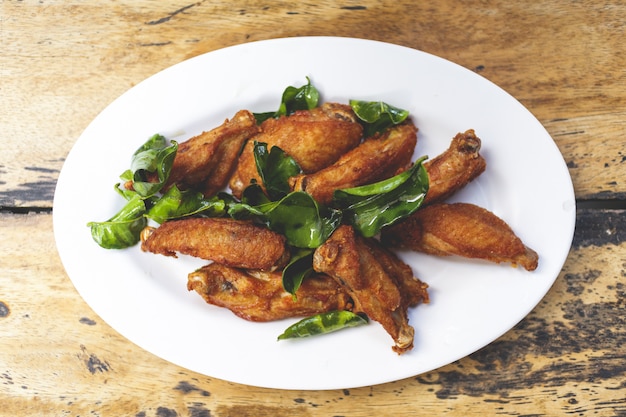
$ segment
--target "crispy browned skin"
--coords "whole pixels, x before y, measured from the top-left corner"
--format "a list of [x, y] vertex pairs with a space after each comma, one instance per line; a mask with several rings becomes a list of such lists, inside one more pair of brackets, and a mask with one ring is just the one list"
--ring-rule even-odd
[[395, 281], [403, 298], [403, 303], [404, 311], [408, 307], [412, 307], [424, 303], [429, 303], [428, 285], [415, 277], [410, 266], [402, 261], [392, 252], [386, 248], [376, 239], [365, 239], [364, 241], [369, 251], [376, 260], [380, 263], [383, 268]]
[[350, 298], [336, 283], [332, 278], [324, 275], [317, 275], [309, 277], [305, 280], [297, 291], [297, 299], [282, 288], [281, 272], [271, 272], [247, 271], [213, 263], [189, 274], [188, 279], [188, 289], [196, 291], [207, 303], [227, 308], [239, 317], [252, 321], [270, 321], [286, 318], [308, 316], [324, 312], [336, 310], [348, 310], [352, 308]]
[[285, 265], [289, 257], [285, 237], [266, 228], [244, 221], [240, 221], [227, 218], [189, 218], [180, 220], [167, 221], [155, 229], [148, 229], [149, 233], [142, 234], [141, 250], [168, 256], [175, 256], [179, 253], [217, 262], [229, 266], [250, 269], [270, 270]]
[[479, 152], [481, 147], [481, 140], [475, 134], [474, 130], [470, 129], [463, 133], [458, 133], [452, 140], [448, 149], [441, 154], [431, 160], [425, 162], [424, 165], [429, 177], [429, 189], [423, 204], [426, 205], [444, 200], [463, 187], [482, 173], [486, 167], [486, 161]]
[[235, 167], [238, 156], [246, 140], [256, 134], [259, 129], [253, 114], [245, 110], [241, 110], [234, 115], [232, 119], [226, 121], [218, 127], [194, 137], [184, 142], [180, 143], [166, 187], [176, 184], [181, 189], [195, 188], [203, 192], [207, 197], [214, 194], [225, 187]]
[[354, 187], [382, 180], [392, 176], [408, 168], [417, 142], [417, 129], [410, 121], [387, 130], [384, 134], [367, 139], [357, 147], [346, 153], [333, 164], [323, 170], [307, 175], [300, 175], [292, 178], [291, 184], [294, 191], [304, 191], [310, 194], [320, 203], [327, 204], [331, 203], [334, 190]]
[[393, 350], [400, 354], [413, 348], [414, 330], [408, 323], [407, 310], [409, 304], [424, 298], [425, 288], [416, 281], [415, 286], [418, 290], [418, 295], [412, 296], [404, 295], [402, 290], [414, 286], [407, 283], [399, 284], [399, 280], [405, 281], [406, 277], [399, 278], [395, 275], [400, 270], [407, 271], [402, 267], [389, 265], [389, 263], [395, 264], [402, 261], [387, 253], [382, 261], [379, 258], [382, 248], [368, 244], [368, 240], [358, 236], [350, 226], [340, 226], [326, 242], [315, 250], [313, 265], [315, 271], [328, 274], [343, 286], [354, 302], [354, 311], [364, 313], [371, 319], [379, 322], [394, 340]]
[[469, 258], [478, 258], [497, 263], [511, 263], [514, 267], [519, 265], [529, 271], [536, 270], [538, 263], [538, 256], [536, 252], [525, 245], [505, 222], [490, 211], [472, 204], [464, 203], [445, 204], [438, 203], [420, 209], [407, 219], [382, 231], [381, 238], [384, 243], [389, 246], [409, 249], [439, 256], [456, 255]]
[[281, 117], [277, 119], [269, 119], [261, 124], [261, 132], [247, 143], [238, 161], [236, 170], [229, 183], [231, 190], [235, 196], [240, 197], [243, 190], [254, 179], [261, 184], [253, 155], [254, 141], [267, 143], [269, 149], [276, 145], [293, 158], [305, 173], [314, 172], [326, 167], [334, 162], [342, 155], [359, 144], [362, 136], [362, 127], [357, 121], [356, 117], [349, 106], [335, 103], [326, 103], [321, 106], [309, 111], [299, 111], [287, 117]]

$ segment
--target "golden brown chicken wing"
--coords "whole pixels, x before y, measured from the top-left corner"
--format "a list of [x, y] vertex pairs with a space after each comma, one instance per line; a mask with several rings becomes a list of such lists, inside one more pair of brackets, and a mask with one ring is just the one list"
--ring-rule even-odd
[[334, 310], [348, 310], [352, 308], [350, 297], [340, 288], [332, 278], [321, 274], [309, 277], [303, 281], [297, 292], [297, 298], [283, 290], [281, 272], [246, 271], [214, 263], [203, 267], [188, 275], [188, 289], [196, 291], [207, 303], [227, 308], [239, 317], [252, 321], [268, 321], [286, 318], [307, 316]]
[[381, 236], [383, 243], [391, 247], [404, 248], [439, 256], [456, 255], [469, 258], [478, 258], [497, 263], [510, 263], [514, 266], [520, 265], [530, 272], [538, 267], [538, 256], [536, 252], [525, 245], [505, 222], [490, 211], [472, 204], [464, 203], [445, 204], [437, 203], [420, 209], [405, 220], [383, 230]]
[[[327, 274], [334, 278], [346, 291], [351, 297], [354, 303], [354, 311], [364, 313], [371, 319], [380, 323], [393, 339], [395, 343], [393, 350], [400, 354], [413, 348], [414, 329], [408, 324], [407, 307], [420, 296], [414, 298], [403, 294], [403, 290], [410, 285], [397, 283], [405, 278], [396, 277], [399, 268], [389, 266], [389, 262], [401, 262], [390, 254], [381, 261], [378, 257], [382, 248], [368, 245], [368, 241], [356, 234], [351, 226], [340, 226], [326, 242], [315, 250], [313, 265], [315, 271]], [[425, 291], [424, 287], [416, 282], [420, 295]]]
[[261, 185], [254, 158], [254, 141], [266, 143], [269, 149], [276, 145], [293, 158], [305, 173], [317, 171], [335, 162], [340, 156], [360, 143], [362, 132], [362, 127], [349, 106], [335, 103], [326, 103], [321, 106], [309, 111], [299, 111], [289, 116], [276, 119], [268, 119], [261, 124], [261, 132], [247, 143], [238, 161], [236, 170], [229, 183], [231, 190], [238, 199], [253, 178]]
[[452, 140], [448, 149], [441, 154], [431, 160], [425, 162], [424, 165], [429, 177], [429, 189], [423, 204], [426, 205], [444, 200], [466, 185], [482, 173], [486, 167], [486, 161], [479, 153], [481, 146], [481, 140], [475, 134], [474, 130], [470, 129], [463, 133], [458, 133]]
[[383, 268], [395, 281], [400, 291], [402, 298], [403, 309], [421, 304], [429, 303], [428, 285], [415, 277], [410, 266], [402, 261], [392, 252], [386, 248], [376, 239], [365, 239], [364, 241], [369, 251], [376, 260], [380, 263]]
[[252, 223], [225, 218], [187, 218], [187, 219], [167, 221], [157, 228], [148, 228], [143, 231], [141, 247], [143, 251], [175, 257], [179, 253], [217, 262], [229, 266], [240, 268], [266, 270], [271, 270], [285, 265], [289, 258], [289, 252], [286, 246], [286, 240], [284, 236]]
[[320, 203], [329, 204], [332, 200], [334, 191], [338, 189], [356, 187], [388, 178], [405, 170], [410, 166], [411, 160], [417, 141], [417, 129], [410, 121], [391, 128], [380, 135], [367, 139], [357, 147], [346, 153], [333, 164], [326, 168], [317, 172], [297, 176], [292, 178], [291, 184], [294, 191], [304, 191], [310, 194]]
[[253, 114], [245, 110], [241, 110], [235, 114], [233, 118], [225, 121], [222, 125], [179, 144], [179, 146], [166, 187], [176, 184], [180, 189], [197, 188], [207, 196], [212, 195], [226, 186], [235, 167], [238, 156], [246, 140], [256, 134], [259, 129]]

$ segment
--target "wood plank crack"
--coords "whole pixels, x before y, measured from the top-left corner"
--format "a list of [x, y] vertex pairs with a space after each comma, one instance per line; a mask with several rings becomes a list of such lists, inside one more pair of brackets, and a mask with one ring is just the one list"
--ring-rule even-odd
[[180, 8], [176, 10], [168, 15], [159, 19], [146, 22], [147, 25], [156, 25], [168, 22], [169, 21], [174, 17], [179, 14], [183, 13], [186, 11], [203, 3], [203, 1], [200, 1]]

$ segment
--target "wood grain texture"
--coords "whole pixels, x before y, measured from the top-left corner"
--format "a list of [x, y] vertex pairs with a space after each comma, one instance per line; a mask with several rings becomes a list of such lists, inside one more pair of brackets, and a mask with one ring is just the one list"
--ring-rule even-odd
[[[237, 2], [218, 0], [176, 1], [123, 0], [111, 2], [44, 0], [0, 0], [0, 257], [0, 416], [106, 416], [169, 417], [434, 415], [493, 416], [626, 416], [626, 213], [623, 206], [626, 199], [626, 57], [623, 52], [626, 6], [623, 1], [525, 1], [484, 0], [427, 2], [358, 0], [302, 2], [243, 0]], [[51, 211], [55, 184], [67, 153], [91, 120], [122, 93], [153, 74], [183, 60], [227, 46], [270, 38], [319, 35], [344, 36], [386, 41], [414, 48], [446, 58], [482, 75], [511, 93], [537, 117], [554, 139], [570, 171], [578, 201], [595, 200], [615, 209], [579, 208], [573, 246], [563, 270], [548, 295], [524, 320], [489, 346], [441, 369], [392, 383], [350, 390], [298, 391], [260, 389], [226, 382], [177, 367], [135, 346], [103, 322], [79, 296], [65, 272], [55, 249]]]
[[[50, 214], [0, 215], [0, 266], [0, 392], [0, 416], [47, 415], [164, 417], [169, 416], [329, 416], [414, 415], [418, 412], [428, 415], [534, 415], [538, 416], [571, 415], [622, 416], [626, 411], [626, 285], [626, 245], [623, 234], [617, 241], [603, 232], [613, 224], [612, 217], [601, 216], [595, 211], [579, 212], [577, 228], [573, 249], [555, 285], [533, 312], [513, 329], [488, 346], [465, 358], [435, 371], [392, 383], [349, 390], [299, 391], [261, 389], [226, 382], [198, 374], [168, 363], [139, 348], [118, 334], [99, 318], [79, 296], [64, 271], [55, 249]], [[610, 214], [624, 218], [624, 210]], [[623, 233], [623, 221], [618, 226]]]
[[621, 162], [626, 104], [626, 62], [622, 46], [626, 16], [626, 6], [621, 2], [520, 1], [485, 1], [422, 3], [407, 1], [320, 1], [316, 2], [214, 1], [120, 1], [116, 2], [10, 1], [1, 2], [0, 70], [3, 98], [0, 103], [0, 142], [7, 145], [0, 154], [0, 206], [31, 207], [51, 207], [57, 175], [70, 148], [92, 119], [119, 95], [150, 75], [185, 59], [226, 46], [276, 37], [328, 35], [358, 37], [395, 43], [433, 53], [475, 71], [504, 88], [523, 103], [545, 125], [566, 157], [580, 198], [602, 198], [608, 193], [625, 194], [626, 163]]

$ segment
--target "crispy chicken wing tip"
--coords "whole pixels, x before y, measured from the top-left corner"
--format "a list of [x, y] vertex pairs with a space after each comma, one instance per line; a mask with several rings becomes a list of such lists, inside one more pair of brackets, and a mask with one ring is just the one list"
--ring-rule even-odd
[[352, 227], [343, 225], [323, 245], [315, 250], [313, 266], [317, 272], [327, 274], [336, 280], [353, 299], [355, 311], [364, 313], [372, 320], [379, 322], [395, 342], [392, 349], [400, 355], [413, 348], [414, 330], [408, 319], [408, 308], [428, 299], [427, 292], [427, 285], [414, 277], [411, 268], [373, 239], [367, 239], [357, 235]]
[[537, 252], [525, 245], [525, 251], [520, 257], [512, 260], [512, 266], [516, 267], [520, 266], [529, 271], [533, 271], [537, 269], [538, 265], [539, 256], [538, 256]]
[[438, 256], [456, 255], [468, 258], [481, 259], [495, 263], [509, 263], [514, 266], [521, 266], [530, 272], [538, 267], [538, 253], [525, 245], [506, 222], [491, 212], [474, 204], [462, 203], [438, 203], [420, 209], [403, 222], [383, 230], [381, 238], [384, 243], [393, 247], [409, 249]]

